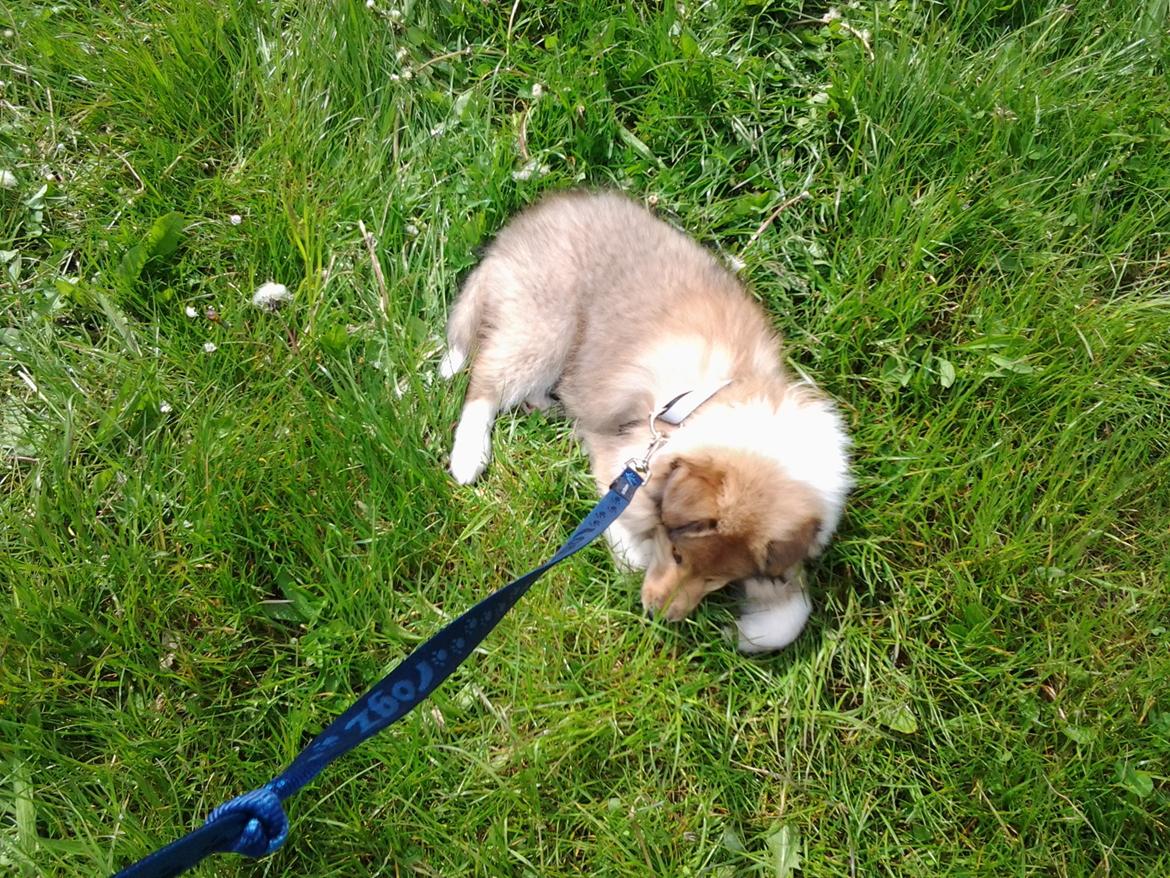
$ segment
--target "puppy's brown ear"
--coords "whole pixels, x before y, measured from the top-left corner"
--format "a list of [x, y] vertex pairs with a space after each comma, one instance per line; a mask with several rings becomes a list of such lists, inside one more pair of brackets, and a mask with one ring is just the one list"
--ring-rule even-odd
[[661, 519], [672, 539], [685, 535], [699, 535], [716, 530], [718, 525], [718, 498], [723, 479], [722, 474], [704, 462], [677, 458], [672, 463], [664, 486], [660, 504]]
[[779, 577], [808, 556], [810, 547], [820, 528], [820, 519], [809, 518], [793, 532], [784, 538], [769, 541], [765, 549], [763, 572], [768, 576]]

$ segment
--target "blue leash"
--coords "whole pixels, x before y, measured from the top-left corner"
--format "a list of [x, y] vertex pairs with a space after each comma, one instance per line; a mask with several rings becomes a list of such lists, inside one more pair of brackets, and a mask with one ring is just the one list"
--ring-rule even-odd
[[215, 852], [234, 852], [257, 858], [273, 853], [286, 841], [290, 826], [281, 804], [308, 784], [330, 763], [409, 712], [453, 673], [542, 574], [594, 540], [623, 512], [644, 480], [628, 466], [559, 550], [550, 560], [491, 594], [426, 641], [315, 738], [277, 778], [214, 809], [203, 826], [119, 872], [113, 878], [167, 878], [181, 874]]

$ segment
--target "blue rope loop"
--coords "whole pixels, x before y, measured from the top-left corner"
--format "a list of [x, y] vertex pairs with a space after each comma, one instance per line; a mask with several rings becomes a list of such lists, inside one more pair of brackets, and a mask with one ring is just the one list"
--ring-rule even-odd
[[256, 858], [271, 854], [281, 847], [288, 836], [289, 822], [278, 795], [266, 786], [246, 793], [216, 807], [207, 818], [206, 824], [211, 825], [227, 815], [241, 814], [248, 818], [237, 839], [230, 849], [233, 852]]

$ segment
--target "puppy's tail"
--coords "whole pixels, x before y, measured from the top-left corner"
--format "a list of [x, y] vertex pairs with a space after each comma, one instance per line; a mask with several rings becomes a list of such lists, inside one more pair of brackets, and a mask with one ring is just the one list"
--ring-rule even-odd
[[475, 345], [482, 319], [483, 305], [483, 285], [479, 277], [480, 271], [474, 271], [468, 278], [449, 315], [447, 325], [447, 348], [439, 367], [440, 375], [445, 379], [449, 379], [463, 368]]

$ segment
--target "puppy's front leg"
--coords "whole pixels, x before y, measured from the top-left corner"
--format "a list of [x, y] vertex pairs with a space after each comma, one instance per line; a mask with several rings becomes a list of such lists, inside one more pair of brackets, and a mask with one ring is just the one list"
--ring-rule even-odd
[[737, 621], [739, 634], [738, 649], [745, 653], [759, 653], [782, 649], [794, 641], [802, 631], [811, 613], [812, 605], [804, 586], [802, 573], [796, 571], [790, 579], [757, 577], [744, 580], [743, 613]]
[[651, 562], [653, 550], [653, 538], [637, 535], [620, 517], [606, 530], [605, 535], [618, 568], [626, 572], [646, 569]]

